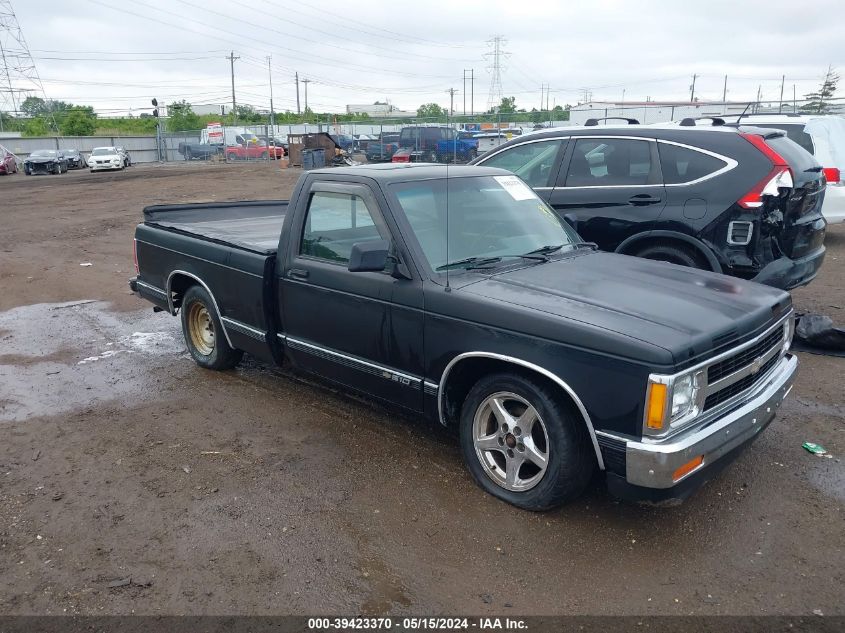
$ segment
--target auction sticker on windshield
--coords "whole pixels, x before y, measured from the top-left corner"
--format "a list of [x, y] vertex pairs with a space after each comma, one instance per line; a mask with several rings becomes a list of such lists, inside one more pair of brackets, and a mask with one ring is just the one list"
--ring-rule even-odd
[[494, 176], [495, 180], [511, 195], [513, 199], [519, 201], [531, 199], [535, 197], [534, 193], [525, 183], [515, 176]]

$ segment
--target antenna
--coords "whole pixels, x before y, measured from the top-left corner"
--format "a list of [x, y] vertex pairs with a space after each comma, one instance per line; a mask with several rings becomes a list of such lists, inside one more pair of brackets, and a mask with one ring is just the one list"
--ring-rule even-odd
[[[446, 189], [446, 202], [445, 206], [446, 224], [446, 250], [445, 248], [446, 256], [446, 283], [445, 292], [451, 292], [451, 289], [449, 279], [449, 271], [450, 267], [447, 265], [450, 263], [449, 254], [449, 226], [450, 222], [449, 209], [449, 165], [448, 160], [445, 164], [446, 179], [445, 183]], [[451, 118], [447, 115], [447, 123]], [[457, 138], [453, 141], [457, 146]]]

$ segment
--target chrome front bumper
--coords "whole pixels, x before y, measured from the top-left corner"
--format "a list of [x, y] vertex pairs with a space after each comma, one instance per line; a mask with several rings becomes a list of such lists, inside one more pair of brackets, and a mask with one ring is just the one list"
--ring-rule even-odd
[[[731, 412], [704, 425], [660, 441], [628, 441], [626, 445], [626, 481], [630, 485], [654, 489], [666, 489], [674, 487], [689, 477], [706, 469], [720, 458], [754, 437], [772, 421], [781, 403], [792, 388], [798, 359], [788, 353], [775, 366], [768, 377], [757, 386], [747, 397], [746, 401]], [[702, 464], [682, 477], [674, 479], [676, 470], [699, 456], [703, 457]]]

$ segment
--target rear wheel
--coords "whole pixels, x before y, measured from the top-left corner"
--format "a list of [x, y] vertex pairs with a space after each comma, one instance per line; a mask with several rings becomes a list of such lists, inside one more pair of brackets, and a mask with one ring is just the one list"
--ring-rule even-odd
[[184, 336], [189, 351], [197, 364], [206, 368], [218, 370], [230, 369], [239, 363], [243, 355], [242, 351], [233, 348], [229, 345], [209, 293], [202, 287], [196, 285], [189, 288], [182, 299], [181, 318]]
[[657, 244], [655, 245], [647, 246], [634, 253], [636, 256], [648, 259], [667, 262], [698, 269], [704, 269], [708, 268], [700, 256], [691, 249], [680, 245], [668, 244]]
[[569, 402], [545, 384], [516, 373], [500, 373], [483, 378], [471, 389], [462, 407], [460, 426], [460, 437], [463, 456], [474, 479], [484, 490], [509, 503], [528, 510], [541, 511], [550, 509], [577, 498], [589, 483], [595, 468], [595, 462], [584, 423]]

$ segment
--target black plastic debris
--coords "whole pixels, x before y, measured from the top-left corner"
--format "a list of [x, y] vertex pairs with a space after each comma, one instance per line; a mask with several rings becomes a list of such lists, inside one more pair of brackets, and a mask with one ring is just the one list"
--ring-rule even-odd
[[845, 329], [835, 327], [831, 318], [826, 315], [808, 314], [797, 314], [794, 340], [792, 346], [795, 350], [827, 355], [845, 357]]

